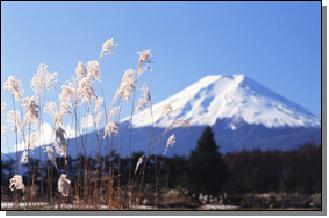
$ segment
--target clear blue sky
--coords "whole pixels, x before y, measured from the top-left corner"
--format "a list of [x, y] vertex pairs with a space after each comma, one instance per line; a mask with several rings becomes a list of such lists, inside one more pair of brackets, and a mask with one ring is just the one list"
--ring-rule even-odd
[[[101, 63], [103, 81], [106, 85], [107, 101], [111, 99], [121, 79], [122, 73], [126, 68], [135, 67], [137, 58], [136, 51], [151, 48], [153, 52], [153, 71], [145, 73], [142, 82], [150, 87], [154, 103], [162, 100], [207, 75], [218, 74], [231, 74], [242, 73], [256, 80], [267, 87], [300, 104], [315, 114], [320, 115], [320, 88], [321, 78], [320, 51], [321, 45], [320, 12], [321, 2], [175, 2], [119, 2], [115, 3], [111, 2], [36, 2], [32, 3], [16, 2], [1, 2], [1, 84], [12, 73], [23, 80], [25, 89], [27, 89], [29, 82], [40, 62], [48, 63], [50, 70], [58, 71], [60, 85], [71, 76], [79, 60], [86, 61], [98, 58], [101, 45], [108, 37], [113, 36], [119, 44], [116, 54], [104, 58]], [[48, 97], [56, 100], [59, 89]], [[8, 101], [8, 95], [1, 90], [3, 100]], [[25, 94], [31, 94], [30, 90]]]

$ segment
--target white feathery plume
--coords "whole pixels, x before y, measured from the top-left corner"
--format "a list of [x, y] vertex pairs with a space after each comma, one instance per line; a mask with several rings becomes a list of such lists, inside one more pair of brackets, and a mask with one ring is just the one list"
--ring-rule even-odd
[[41, 63], [38, 67], [36, 74], [32, 77], [30, 84], [30, 85], [36, 96], [40, 96], [44, 91], [48, 91], [54, 88], [55, 88], [57, 81], [58, 74], [56, 72], [52, 73], [50, 73], [48, 69], [48, 65]]
[[7, 121], [11, 130], [18, 134], [22, 134], [24, 129], [24, 120], [21, 119], [20, 114], [18, 111], [9, 111], [7, 115]]
[[29, 160], [29, 152], [25, 150], [25, 151], [22, 152], [21, 161], [22, 164], [27, 164]]
[[[61, 88], [61, 92], [59, 96], [59, 103], [60, 101], [59, 109], [56, 113], [55, 120], [56, 127], [58, 126], [62, 126], [63, 124], [63, 119], [65, 114], [68, 113], [69, 113], [69, 109], [72, 107], [75, 94], [75, 89], [72, 83], [68, 81], [66, 81], [65, 85], [62, 85]], [[54, 106], [54, 105], [55, 104], [51, 105]]]
[[138, 74], [139, 75], [141, 75], [143, 72], [143, 66], [144, 68], [144, 65], [147, 70], [151, 70], [150, 65], [149, 67], [149, 63], [151, 63], [151, 58], [152, 54], [151, 53], [151, 49], [147, 49], [149, 50], [144, 50], [140, 52], [137, 52], [138, 56], [139, 55], [137, 68]]
[[62, 194], [63, 196], [67, 197], [69, 195], [71, 187], [71, 180], [67, 179], [67, 175], [63, 174], [61, 174], [58, 180], [58, 192]]
[[117, 44], [115, 42], [113, 37], [112, 37], [108, 39], [102, 44], [102, 46], [100, 55], [100, 59], [101, 58], [108, 54], [113, 54], [116, 48]]
[[75, 89], [72, 83], [68, 81], [67, 80], [65, 84], [61, 86], [61, 94], [60, 92], [59, 98], [60, 104], [67, 103], [65, 104], [71, 105], [74, 98], [75, 90]]
[[171, 145], [172, 146], [175, 142], [175, 138], [174, 134], [170, 136], [167, 141], [167, 145]]
[[14, 76], [9, 76], [7, 80], [4, 84], [4, 90], [8, 91], [11, 94], [15, 96], [16, 101], [18, 101], [22, 100], [23, 96], [23, 90], [21, 81]]
[[136, 110], [137, 112], [140, 111], [144, 110], [147, 106], [151, 104], [151, 97], [149, 89], [147, 86], [144, 86], [140, 89], [142, 89], [142, 96], [137, 102]]
[[21, 175], [15, 175], [14, 177], [10, 178], [9, 183], [10, 183], [9, 186], [10, 191], [12, 192], [16, 190], [22, 190], [24, 192], [25, 187], [23, 181], [23, 179]]
[[63, 126], [63, 122], [64, 116], [66, 113], [70, 113], [70, 112], [69, 108], [70, 109], [72, 105], [68, 102], [61, 102], [60, 106], [59, 111], [58, 110], [56, 114], [55, 121], [56, 127], [61, 126]]
[[164, 154], [166, 154], [168, 147], [171, 146], [172, 147], [175, 142], [175, 138], [174, 134], [170, 136], [167, 140], [167, 142], [165, 148]]
[[37, 99], [35, 96], [28, 96], [30, 97], [25, 97], [22, 102], [23, 107], [24, 107], [27, 112], [25, 114], [24, 118], [26, 122], [31, 124], [32, 123], [36, 125], [40, 124], [39, 123], [39, 113], [38, 111], [39, 107], [36, 103]]
[[87, 76], [87, 71], [85, 66], [83, 62], [81, 61], [79, 61], [77, 66], [75, 70], [76, 76], [79, 80], [80, 79]]
[[107, 118], [106, 122], [105, 127], [103, 138], [105, 138], [110, 134], [117, 135], [118, 133], [118, 127], [116, 122], [112, 121], [113, 118], [119, 114], [120, 108], [118, 107], [113, 107], [111, 106], [108, 111], [107, 114]]
[[117, 135], [118, 133], [118, 127], [116, 122], [108, 120], [108, 121], [105, 126], [104, 134], [103, 138], [105, 138], [109, 135], [111, 134], [113, 135]]
[[121, 83], [119, 87], [116, 92], [115, 97], [116, 99], [121, 97], [124, 101], [128, 101], [128, 100], [132, 93], [135, 89], [136, 84], [137, 80], [137, 75], [134, 69], [129, 69], [125, 71], [121, 81]]
[[135, 108], [136, 112], [137, 112], [141, 111], [145, 109], [147, 105], [147, 103], [143, 98], [139, 98], [141, 99], [138, 99], [136, 106], [136, 110]]
[[95, 79], [99, 81], [100, 81], [100, 65], [98, 61], [96, 60], [92, 60], [87, 63], [87, 77], [89, 82], [92, 82], [94, 78]]
[[143, 155], [138, 159], [135, 170], [135, 175], [137, 173], [139, 166], [143, 163], [144, 157], [144, 155]]
[[80, 99], [84, 102], [89, 102], [95, 99], [96, 97], [95, 92], [93, 86], [93, 84], [89, 81], [87, 77], [86, 77], [79, 80], [78, 85], [78, 91], [77, 95], [79, 99]]

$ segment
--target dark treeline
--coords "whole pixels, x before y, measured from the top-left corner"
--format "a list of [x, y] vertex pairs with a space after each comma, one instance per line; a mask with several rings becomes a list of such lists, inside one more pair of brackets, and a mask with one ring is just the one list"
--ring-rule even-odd
[[[56, 163], [57, 169], [51, 161], [41, 161], [30, 158], [28, 163], [22, 166], [21, 171], [26, 189], [33, 187], [33, 190], [28, 190], [32, 196], [38, 196], [39, 200], [46, 200], [50, 201], [58, 196], [57, 183], [60, 174], [65, 174], [72, 182], [73, 192], [79, 196], [94, 196], [98, 187], [103, 187], [100, 191], [100, 196], [106, 196], [108, 189], [131, 191], [138, 194], [141, 190], [144, 194], [153, 193], [165, 194], [170, 189], [180, 190], [197, 200], [200, 193], [218, 196], [224, 193], [232, 196], [253, 193], [289, 193], [312, 194], [321, 192], [321, 146], [312, 143], [301, 145], [298, 149], [291, 151], [263, 151], [259, 149], [224, 154], [220, 154], [220, 147], [216, 143], [211, 128], [207, 127], [201, 136], [196, 147], [188, 157], [178, 156], [168, 157], [161, 155], [149, 155], [136, 170], [137, 161], [144, 153], [140, 152], [131, 154], [131, 159], [121, 157], [113, 152], [106, 156], [95, 158], [80, 156], [75, 159], [68, 157], [67, 159], [57, 158]], [[12, 196], [9, 192], [8, 184], [11, 177], [16, 174], [16, 163], [12, 160], [1, 160], [1, 176], [2, 198], [5, 196], [12, 201]]]
[[[225, 176], [223, 184], [210, 188], [214, 188], [219, 192], [225, 192], [235, 194], [251, 193], [274, 192], [296, 192], [308, 194], [321, 192], [321, 146], [314, 144], [306, 144], [293, 151], [264, 151], [258, 150], [229, 153], [223, 155], [223, 159], [228, 171]], [[112, 161], [110, 162], [108, 157], [101, 158], [104, 162], [102, 167], [96, 159], [82, 156], [76, 159], [67, 158], [68, 164], [65, 169], [63, 159], [57, 159], [58, 166], [58, 170], [49, 162], [43, 163], [37, 160], [30, 159], [23, 176], [23, 181], [31, 181], [31, 172], [35, 169], [37, 174], [35, 183], [42, 191], [46, 192], [49, 190], [48, 179], [50, 179], [52, 192], [57, 192], [57, 179], [61, 173], [66, 173], [73, 181], [77, 181], [79, 171], [82, 174], [80, 180], [84, 180], [84, 170], [78, 169], [88, 169], [90, 175], [109, 174], [109, 166], [113, 166], [113, 174], [121, 178], [116, 180], [117, 185], [125, 186], [128, 182], [128, 168], [129, 162], [128, 158], [121, 158], [117, 155], [112, 155]], [[203, 190], [199, 190], [200, 186], [206, 187], [207, 183], [196, 185], [193, 183], [191, 174], [198, 168], [202, 170], [208, 170], [214, 174], [222, 175], [220, 171], [216, 171], [211, 165], [192, 166], [190, 158], [179, 156], [174, 156], [170, 158], [158, 154], [159, 183], [159, 187], [172, 188], [184, 188], [188, 190], [194, 190], [205, 193]], [[15, 174], [15, 169], [16, 163], [12, 160], [1, 160], [1, 187], [8, 187], [2, 190], [9, 194], [8, 183], [9, 179]], [[151, 155], [147, 160], [145, 172], [144, 183], [149, 184], [151, 188], [155, 182], [155, 155]], [[138, 173], [134, 174], [135, 166], [139, 157], [144, 153], [132, 153], [131, 163], [132, 179], [136, 178]], [[210, 177], [205, 178], [200, 175], [200, 179], [210, 180]], [[80, 166], [78, 163], [82, 160]], [[214, 186], [212, 183], [208, 186]], [[29, 186], [29, 182], [25, 185]]]
[[299, 146], [298, 150], [290, 151], [265, 151], [255, 150], [250, 152], [246, 151], [226, 154], [224, 158], [228, 166], [231, 174], [223, 188], [228, 191], [234, 193], [267, 192], [297, 192], [306, 194], [317, 193], [321, 193], [321, 183], [322, 179], [321, 172], [321, 154], [321, 147], [322, 146], [310, 143]]

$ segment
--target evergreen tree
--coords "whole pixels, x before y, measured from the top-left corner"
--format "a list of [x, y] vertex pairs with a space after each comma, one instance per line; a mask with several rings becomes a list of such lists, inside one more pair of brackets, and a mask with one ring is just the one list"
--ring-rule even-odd
[[211, 127], [206, 127], [199, 140], [196, 149], [192, 151], [189, 160], [189, 179], [191, 183], [191, 190], [196, 193], [219, 194], [222, 186], [228, 176], [227, 167], [223, 161], [222, 155], [219, 151], [219, 147], [216, 143], [214, 137]]

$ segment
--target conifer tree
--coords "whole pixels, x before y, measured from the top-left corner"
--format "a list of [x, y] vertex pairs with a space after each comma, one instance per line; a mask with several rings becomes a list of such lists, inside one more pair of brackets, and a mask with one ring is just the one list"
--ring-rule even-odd
[[216, 143], [211, 127], [206, 127], [199, 140], [196, 148], [192, 152], [189, 159], [189, 179], [191, 183], [191, 190], [195, 193], [214, 194], [218, 194], [221, 192], [221, 188], [228, 176], [228, 172], [227, 167], [223, 161], [222, 155], [219, 150], [219, 147]]

